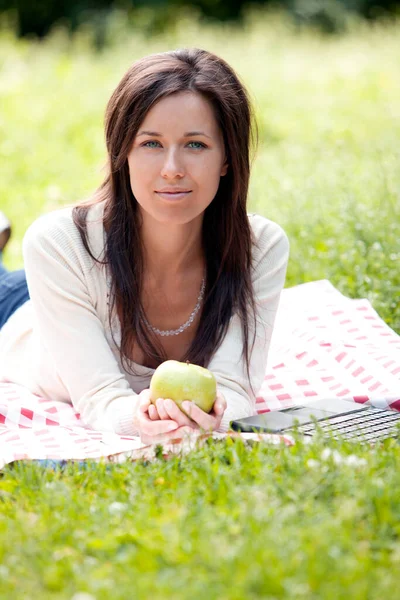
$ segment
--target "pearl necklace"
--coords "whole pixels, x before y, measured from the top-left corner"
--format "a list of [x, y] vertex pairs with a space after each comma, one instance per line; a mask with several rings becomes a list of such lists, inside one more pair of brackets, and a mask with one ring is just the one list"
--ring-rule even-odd
[[196, 315], [199, 310], [204, 296], [205, 286], [205, 275], [202, 280], [201, 288], [197, 303], [195, 308], [186, 322], [177, 329], [175, 330], [161, 330], [150, 325], [148, 321], [144, 319], [146, 325], [148, 329], [159, 335], [164, 336], [178, 335], [181, 333], [191, 325]]

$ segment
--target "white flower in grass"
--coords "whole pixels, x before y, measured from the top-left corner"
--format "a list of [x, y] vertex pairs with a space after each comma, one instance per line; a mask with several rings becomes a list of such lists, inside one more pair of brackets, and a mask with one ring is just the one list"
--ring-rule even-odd
[[326, 448], [321, 452], [321, 457], [323, 460], [327, 460], [331, 457], [335, 465], [344, 464], [355, 467], [364, 466], [368, 465], [367, 464], [367, 459], [363, 458], [353, 455], [345, 456], [341, 454], [336, 450], [331, 450], [330, 448]]
[[320, 462], [316, 460], [312, 459], [308, 459], [307, 462], [307, 466], [310, 468], [316, 468], [320, 467]]
[[119, 514], [127, 509], [128, 505], [125, 503], [118, 502], [114, 502], [109, 505], [108, 509], [111, 515], [112, 514]]
[[346, 459], [346, 464], [352, 466], [358, 467], [359, 466], [366, 466], [368, 461], [364, 458], [359, 457], [355, 455], [349, 455]]
[[372, 479], [372, 485], [373, 483], [376, 487], [381, 488], [385, 487], [385, 483], [383, 479], [379, 477], [376, 477]]
[[331, 450], [330, 448], [326, 448], [322, 451], [321, 456], [322, 460], [327, 460], [332, 457], [333, 462], [338, 465], [343, 463], [345, 459], [346, 458], [342, 455], [336, 450]]
[[71, 599], [72, 600], [96, 600], [95, 596], [92, 595], [92, 594], [85, 592], [78, 592], [72, 596]]
[[98, 559], [92, 556], [85, 556], [84, 558], [84, 562], [85, 566], [90, 567], [88, 568], [96, 566], [98, 563]]
[[5, 578], [9, 576], [9, 569], [6, 565], [2, 564], [0, 564], [0, 576], [1, 578]]

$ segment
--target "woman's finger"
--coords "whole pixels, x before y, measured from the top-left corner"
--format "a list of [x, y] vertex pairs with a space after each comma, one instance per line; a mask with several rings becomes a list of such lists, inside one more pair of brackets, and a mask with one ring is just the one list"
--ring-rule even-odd
[[[224, 414], [227, 407], [227, 403], [225, 398], [222, 393], [217, 393], [217, 396], [211, 411], [208, 414], [213, 417], [217, 419], [221, 420]], [[220, 423], [221, 422], [219, 422], [216, 427], [218, 428]]]
[[198, 427], [195, 423], [180, 410], [176, 403], [169, 399], [164, 400], [160, 399], [159, 405], [163, 415], [164, 413], [164, 418], [162, 419], [161, 418], [157, 409], [154, 404], [150, 404], [148, 408], [148, 413], [151, 420], [155, 421], [159, 420], [166, 420], [171, 419], [175, 421], [179, 426], [187, 426]]
[[227, 402], [224, 396], [219, 392], [218, 391], [216, 398], [213, 408], [214, 413], [218, 415], [223, 415], [227, 407]]
[[141, 392], [139, 396], [139, 413], [142, 414], [147, 413], [149, 405], [151, 404], [150, 395], [150, 390], [146, 389]]
[[217, 391], [215, 402], [210, 413], [203, 412], [195, 403], [183, 403], [182, 406], [190, 416], [200, 427], [206, 431], [217, 429], [220, 425], [224, 413], [227, 407], [227, 402], [224, 396], [221, 392]]
[[154, 435], [170, 432], [178, 428], [178, 424], [174, 421], [169, 419], [165, 420], [153, 420], [148, 411], [152, 405], [148, 396], [146, 395], [142, 395], [139, 404], [139, 409], [137, 414], [138, 428], [141, 434]]
[[175, 421], [171, 420], [152, 420], [147, 413], [145, 413], [139, 417], [139, 429], [140, 433], [151, 436], [155, 436], [163, 434], [169, 433], [178, 429], [179, 425]]
[[160, 419], [161, 419], [165, 420], [170, 418], [169, 414], [167, 412], [164, 405], [164, 399], [162, 398], [158, 398], [156, 401], [156, 405], [157, 409]]
[[148, 412], [150, 417], [153, 421], [160, 420], [160, 419], [156, 406], [152, 404], [150, 404], [148, 408]]
[[191, 402], [186, 401], [182, 403], [182, 408], [184, 408], [189, 415], [191, 419], [195, 421], [201, 428], [207, 432], [213, 430], [219, 426], [219, 417], [214, 417], [210, 414], [206, 413], [202, 410], [195, 404]]
[[164, 407], [168, 414], [170, 418], [174, 420], [181, 426], [185, 426], [185, 425], [190, 427], [197, 428], [197, 425], [185, 414], [182, 411], [179, 407], [173, 400], [169, 399], [165, 399], [164, 403]]

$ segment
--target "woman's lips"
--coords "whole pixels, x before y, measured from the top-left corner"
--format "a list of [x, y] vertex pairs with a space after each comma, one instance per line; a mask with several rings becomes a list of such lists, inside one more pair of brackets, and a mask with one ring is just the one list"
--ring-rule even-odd
[[179, 192], [160, 192], [156, 191], [156, 194], [160, 197], [166, 200], [178, 200], [182, 199], [187, 196], [191, 193], [191, 191]]

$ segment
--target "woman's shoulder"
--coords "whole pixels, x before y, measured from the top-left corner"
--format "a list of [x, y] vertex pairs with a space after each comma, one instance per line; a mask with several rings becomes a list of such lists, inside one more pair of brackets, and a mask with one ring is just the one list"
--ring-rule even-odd
[[26, 233], [31, 232], [37, 233], [46, 231], [50, 232], [58, 227], [63, 227], [68, 226], [68, 224], [72, 219], [72, 207], [67, 206], [45, 212], [36, 216], [36, 217], [27, 228]]
[[264, 253], [264, 252], [272, 247], [280, 246], [283, 252], [288, 252], [289, 248], [289, 241], [286, 233], [281, 225], [257, 213], [247, 213], [253, 236], [253, 240], [256, 252]]
[[[60, 247], [73, 244], [81, 246], [81, 239], [79, 231], [73, 219], [73, 209], [75, 205], [67, 205], [42, 214], [36, 217], [26, 230], [23, 239], [23, 244], [47, 244], [45, 243], [55, 244]], [[89, 207], [87, 222], [87, 230], [90, 245], [94, 248], [102, 248], [103, 235], [102, 212], [103, 206], [96, 205]]]

